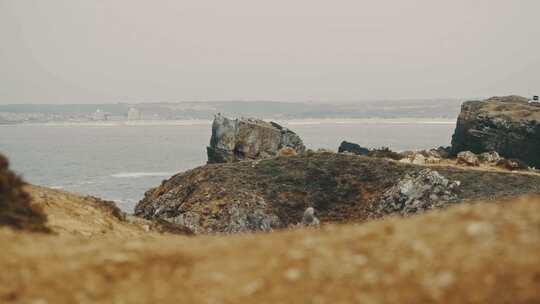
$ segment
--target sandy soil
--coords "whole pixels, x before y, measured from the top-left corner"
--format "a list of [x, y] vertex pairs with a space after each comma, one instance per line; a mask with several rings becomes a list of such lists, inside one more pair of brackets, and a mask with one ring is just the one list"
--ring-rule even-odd
[[[301, 230], [249, 235], [192, 237], [174, 236], [146, 237], [128, 233], [106, 234], [91, 240], [70, 233], [61, 236], [15, 232], [6, 228], [0, 229], [0, 268], [0, 303], [310, 303], [540, 303], [540, 198], [529, 198], [506, 203], [466, 204], [409, 218], [389, 218], [357, 225], [326, 225], [322, 230]], [[67, 221], [58, 215], [50, 217], [57, 232]]]

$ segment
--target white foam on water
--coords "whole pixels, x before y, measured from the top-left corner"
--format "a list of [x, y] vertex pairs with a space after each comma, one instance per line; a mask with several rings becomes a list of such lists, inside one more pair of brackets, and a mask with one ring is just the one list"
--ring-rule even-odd
[[118, 178], [134, 178], [153, 177], [169, 177], [175, 174], [176, 173], [168, 172], [119, 172], [121, 173], [112, 174], [111, 177]]

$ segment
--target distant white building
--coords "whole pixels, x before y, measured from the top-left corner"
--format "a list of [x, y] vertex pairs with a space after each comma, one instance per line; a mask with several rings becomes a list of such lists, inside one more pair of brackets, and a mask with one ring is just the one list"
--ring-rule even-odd
[[132, 107], [128, 109], [127, 118], [129, 120], [138, 120], [142, 119], [141, 111], [136, 108]]
[[104, 111], [98, 108], [92, 115], [92, 120], [99, 121], [104, 121], [108, 120], [110, 113]]

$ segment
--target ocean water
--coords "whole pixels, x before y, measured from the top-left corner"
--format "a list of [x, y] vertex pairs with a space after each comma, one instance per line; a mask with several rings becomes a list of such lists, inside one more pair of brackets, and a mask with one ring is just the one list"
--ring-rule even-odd
[[[12, 168], [31, 183], [99, 197], [117, 202], [118, 206], [125, 211], [131, 212], [146, 190], [158, 185], [173, 174], [202, 165], [206, 162], [206, 150], [211, 134], [211, 122], [197, 121], [193, 122], [124, 124], [120, 123], [86, 124], [72, 124], [0, 125], [0, 152], [9, 157]], [[453, 121], [421, 121], [333, 120], [305, 121], [279, 122], [300, 134], [309, 149], [325, 148], [335, 150], [343, 139], [368, 147], [388, 146], [394, 150], [424, 149], [449, 144], [455, 125]]]

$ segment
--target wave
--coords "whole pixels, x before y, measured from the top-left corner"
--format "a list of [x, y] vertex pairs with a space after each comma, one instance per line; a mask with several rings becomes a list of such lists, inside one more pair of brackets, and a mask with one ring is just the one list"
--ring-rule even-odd
[[169, 177], [175, 174], [176, 173], [168, 172], [119, 172], [121, 173], [112, 174], [111, 177], [118, 178], [134, 178], [153, 177]]

